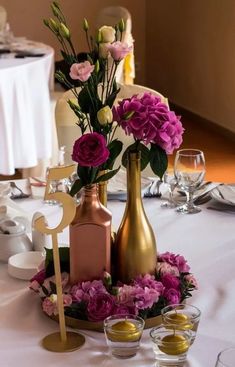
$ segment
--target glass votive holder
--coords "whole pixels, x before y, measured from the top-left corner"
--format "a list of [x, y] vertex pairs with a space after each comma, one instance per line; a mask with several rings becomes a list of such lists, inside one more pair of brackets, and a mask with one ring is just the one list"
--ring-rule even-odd
[[215, 367], [234, 367], [235, 365], [235, 347], [231, 347], [223, 350], [218, 354], [216, 363]]
[[196, 335], [200, 319], [201, 312], [197, 307], [187, 304], [174, 304], [176, 305], [171, 305], [164, 307], [161, 311], [162, 319], [162, 323], [165, 325], [169, 324], [174, 325], [175, 325], [175, 329], [186, 330], [191, 330], [192, 332], [191, 344], [194, 342]]
[[109, 347], [111, 353], [114, 357], [123, 359], [128, 358], [135, 356], [140, 346], [140, 341], [142, 334], [145, 322], [142, 318], [131, 314], [125, 315], [117, 314], [109, 317], [104, 320], [104, 330], [106, 338], [107, 344]]
[[185, 362], [187, 357], [187, 353], [191, 343], [192, 333], [190, 330], [179, 330], [174, 329], [174, 326], [170, 325], [161, 325], [152, 329], [150, 332], [150, 336], [152, 341], [155, 358], [157, 363], [156, 366], [171, 366], [178, 367], [183, 366]]

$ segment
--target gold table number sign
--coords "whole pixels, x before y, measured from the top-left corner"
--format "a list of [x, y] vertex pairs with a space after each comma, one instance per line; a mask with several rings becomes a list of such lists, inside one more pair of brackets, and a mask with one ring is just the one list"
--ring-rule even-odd
[[[72, 332], [66, 332], [63, 299], [61, 276], [59, 253], [57, 234], [63, 231], [64, 228], [70, 224], [75, 215], [76, 209], [76, 205], [73, 198], [64, 192], [49, 193], [47, 189], [45, 193], [45, 198], [51, 200], [55, 200], [61, 203], [63, 208], [63, 215], [60, 223], [54, 228], [47, 227], [44, 216], [39, 217], [35, 222], [35, 228], [41, 232], [52, 236], [53, 252], [56, 285], [57, 297], [57, 303], [59, 318], [60, 332], [50, 334], [43, 338], [42, 345], [45, 349], [55, 352], [65, 352], [77, 350], [79, 348], [84, 344], [85, 340], [84, 336], [78, 333]], [[57, 180], [65, 178], [74, 172], [74, 165], [71, 166], [51, 168], [48, 173], [48, 180]]]

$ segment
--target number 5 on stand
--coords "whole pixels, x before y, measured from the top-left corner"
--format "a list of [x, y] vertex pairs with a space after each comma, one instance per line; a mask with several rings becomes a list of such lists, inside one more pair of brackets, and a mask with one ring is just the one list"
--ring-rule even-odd
[[[57, 297], [57, 304], [59, 316], [60, 333], [58, 332], [50, 334], [43, 338], [42, 344], [45, 349], [56, 352], [66, 352], [76, 350], [84, 344], [85, 340], [83, 335], [73, 332], [66, 332], [63, 299], [60, 264], [58, 244], [57, 234], [63, 231], [64, 228], [69, 225], [75, 216], [76, 206], [72, 197], [63, 192], [49, 193], [49, 186], [47, 182], [45, 194], [45, 200], [56, 200], [62, 204], [63, 214], [61, 221], [55, 228], [51, 228], [47, 227], [44, 216], [39, 217], [35, 222], [35, 227], [41, 232], [52, 236], [53, 252], [53, 256], [55, 273]], [[64, 167], [58, 167], [49, 169], [48, 176], [48, 180], [59, 180], [70, 176], [74, 170], [74, 165]]]

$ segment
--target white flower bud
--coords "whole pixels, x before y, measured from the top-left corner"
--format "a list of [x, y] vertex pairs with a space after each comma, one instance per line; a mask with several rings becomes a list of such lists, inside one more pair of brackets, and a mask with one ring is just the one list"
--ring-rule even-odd
[[97, 118], [100, 124], [104, 126], [105, 125], [113, 122], [113, 116], [112, 111], [109, 106], [106, 106], [102, 108], [97, 112]]

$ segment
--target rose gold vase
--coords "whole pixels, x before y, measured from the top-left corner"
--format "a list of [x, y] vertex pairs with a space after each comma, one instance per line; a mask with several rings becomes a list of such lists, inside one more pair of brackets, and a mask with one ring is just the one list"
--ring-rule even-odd
[[77, 207], [76, 214], [70, 226], [70, 280], [71, 284], [83, 281], [98, 279], [102, 277], [104, 271], [110, 272], [111, 254], [110, 255], [111, 237], [111, 222], [112, 216], [108, 209], [103, 206], [99, 201], [97, 185], [89, 185], [84, 188], [83, 191], [81, 202]]
[[115, 272], [116, 278], [124, 283], [129, 283], [130, 280], [141, 274], [145, 274], [147, 273], [154, 274], [156, 267], [156, 260], [157, 254], [155, 238], [153, 231], [145, 213], [142, 201], [141, 192], [140, 152], [130, 153], [128, 158], [127, 177], [127, 201], [124, 215], [116, 237], [113, 262], [115, 265]]

